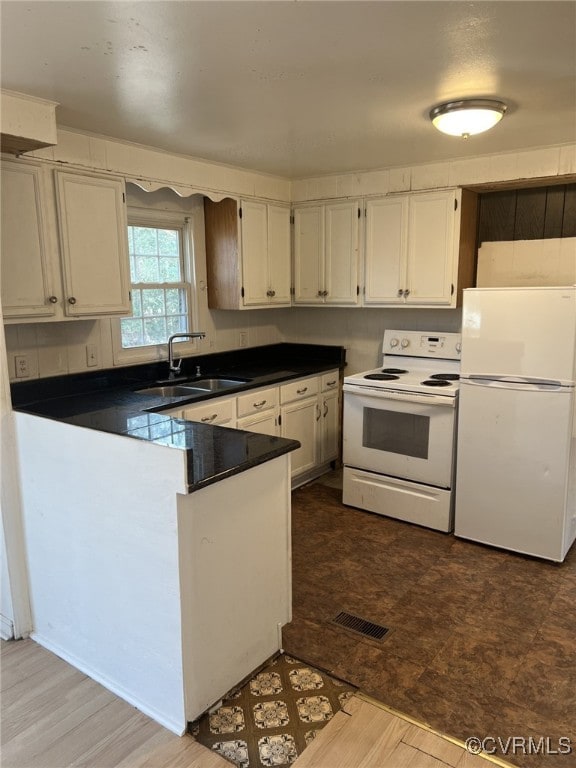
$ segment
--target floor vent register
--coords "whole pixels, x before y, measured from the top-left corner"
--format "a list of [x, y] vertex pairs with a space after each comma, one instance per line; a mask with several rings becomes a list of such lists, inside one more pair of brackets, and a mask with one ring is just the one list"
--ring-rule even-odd
[[341, 612], [331, 621], [336, 624], [357, 634], [376, 640], [382, 640], [388, 631], [388, 628], [346, 612]]

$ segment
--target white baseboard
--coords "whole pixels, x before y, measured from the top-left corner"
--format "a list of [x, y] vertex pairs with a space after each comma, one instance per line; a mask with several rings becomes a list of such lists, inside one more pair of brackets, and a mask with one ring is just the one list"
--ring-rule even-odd
[[173, 721], [162, 713], [146, 705], [120, 686], [94, 670], [88, 665], [41, 635], [33, 632], [30, 636], [33, 640], [71, 665], [146, 715], [156, 722], [180, 737], [186, 733], [187, 724]]
[[12, 620], [0, 614], [0, 635], [1, 639], [6, 640], [10, 640], [14, 638], [14, 625]]

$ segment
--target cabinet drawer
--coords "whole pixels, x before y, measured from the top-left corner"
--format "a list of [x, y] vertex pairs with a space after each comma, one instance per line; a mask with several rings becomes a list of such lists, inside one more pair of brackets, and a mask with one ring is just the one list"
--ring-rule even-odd
[[185, 419], [204, 423], [217, 424], [230, 421], [236, 419], [235, 406], [235, 398], [230, 398], [225, 400], [215, 399], [201, 405], [194, 406], [183, 409], [182, 416]]
[[281, 386], [281, 402], [282, 404], [306, 398], [317, 394], [319, 383], [318, 377], [312, 377], [310, 378], [294, 381]]
[[337, 390], [339, 385], [339, 371], [335, 370], [324, 374], [321, 377], [321, 391], [324, 392], [335, 390]]
[[274, 408], [278, 405], [278, 387], [261, 390], [254, 390], [237, 398], [237, 414], [239, 418], [252, 415]]

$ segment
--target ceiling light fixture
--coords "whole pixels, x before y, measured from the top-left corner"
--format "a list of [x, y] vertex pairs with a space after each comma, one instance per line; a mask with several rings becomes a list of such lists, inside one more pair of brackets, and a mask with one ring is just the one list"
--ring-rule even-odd
[[465, 138], [488, 130], [497, 124], [502, 118], [508, 107], [502, 102], [497, 100], [479, 99], [466, 99], [442, 103], [432, 108], [429, 115], [434, 126], [440, 131], [446, 134]]

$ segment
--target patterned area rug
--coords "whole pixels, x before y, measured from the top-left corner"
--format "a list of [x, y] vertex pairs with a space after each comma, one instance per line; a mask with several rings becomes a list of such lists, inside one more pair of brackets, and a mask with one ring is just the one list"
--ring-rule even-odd
[[254, 768], [290, 765], [355, 692], [356, 688], [286, 654], [277, 657], [245, 684], [229, 692], [218, 709], [204, 715], [190, 726], [190, 733], [202, 744], [214, 750], [240, 768]]

